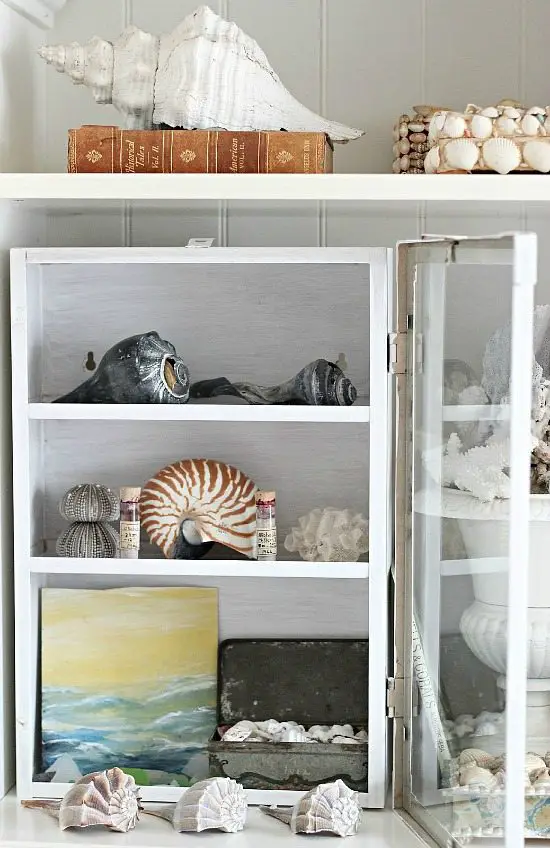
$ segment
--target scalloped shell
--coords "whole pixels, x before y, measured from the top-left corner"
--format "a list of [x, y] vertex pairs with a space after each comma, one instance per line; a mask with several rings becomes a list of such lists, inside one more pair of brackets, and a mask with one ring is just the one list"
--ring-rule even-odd
[[449, 113], [446, 117], [443, 129], [443, 134], [448, 137], [455, 138], [459, 138], [464, 136], [467, 127], [465, 119], [462, 116], [455, 113]]
[[201, 832], [207, 830], [220, 830], [227, 833], [235, 833], [243, 830], [248, 813], [246, 794], [242, 785], [229, 778], [216, 777], [199, 782], [185, 791], [175, 807], [172, 820], [174, 829], [179, 832]]
[[74, 486], [64, 494], [59, 503], [59, 513], [68, 521], [84, 522], [113, 521], [118, 520], [120, 513], [120, 499], [109, 488], [98, 483], [82, 483]]
[[79, 779], [63, 798], [59, 810], [59, 825], [62, 830], [74, 827], [84, 828], [89, 826], [102, 825], [112, 830], [125, 833], [134, 828], [139, 818], [139, 791], [132, 776], [128, 775], [117, 767], [109, 770], [90, 774]]
[[497, 131], [503, 135], [507, 136], [511, 136], [515, 135], [518, 131], [518, 126], [515, 120], [505, 114], [494, 121], [494, 127]]
[[525, 143], [523, 149], [523, 156], [526, 163], [535, 170], [544, 173], [550, 173], [550, 143], [541, 139], [535, 139]]
[[501, 174], [508, 174], [521, 164], [521, 154], [518, 147], [512, 140], [505, 138], [491, 138], [484, 142], [482, 149], [483, 158], [487, 167]]
[[431, 119], [428, 134], [428, 140], [433, 143], [438, 138], [442, 131], [445, 124], [448, 113], [446, 112], [436, 112]]
[[479, 158], [479, 150], [477, 145], [472, 139], [460, 138], [452, 141], [445, 145], [444, 154], [448, 165], [454, 169], [460, 169], [469, 171], [473, 169], [477, 163]]
[[541, 130], [541, 124], [536, 115], [528, 113], [522, 118], [521, 123], [521, 127], [524, 134], [532, 136], [535, 136], [539, 134]]
[[493, 118], [499, 118], [500, 113], [497, 107], [493, 106], [490, 106], [480, 110], [479, 114], [486, 117]]
[[426, 155], [424, 161], [424, 168], [426, 173], [429, 174], [435, 173], [438, 171], [440, 164], [440, 153], [439, 148], [436, 146], [430, 149]]
[[197, 543], [211, 541], [224, 545], [251, 558], [255, 555], [256, 529], [256, 506], [255, 502], [256, 486], [248, 476], [235, 467], [214, 460], [198, 459], [187, 459], [167, 466], [159, 471], [143, 488], [140, 501], [141, 507], [141, 522], [151, 541], [160, 548], [167, 558], [172, 557], [183, 520], [192, 522], [197, 538]]
[[490, 137], [493, 131], [493, 121], [488, 117], [481, 114], [476, 114], [471, 118], [470, 127], [472, 134], [475, 138], [482, 139]]
[[293, 833], [315, 834], [325, 832], [344, 837], [353, 835], [357, 833], [361, 820], [361, 810], [358, 793], [350, 789], [340, 779], [332, 783], [322, 784], [307, 793], [294, 807], [290, 825]]

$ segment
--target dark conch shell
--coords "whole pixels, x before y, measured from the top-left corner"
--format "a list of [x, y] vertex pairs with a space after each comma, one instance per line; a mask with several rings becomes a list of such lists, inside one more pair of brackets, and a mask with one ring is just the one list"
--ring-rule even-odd
[[133, 336], [123, 340], [107, 351], [100, 362], [95, 373], [86, 381], [69, 393], [54, 401], [58, 403], [155, 403], [180, 404], [188, 402], [190, 383], [189, 371], [171, 343], [160, 338], [157, 332], [152, 331], [147, 333]]
[[251, 404], [301, 404], [321, 406], [351, 406], [357, 398], [357, 390], [339, 367], [335, 364], [323, 359], [318, 359], [301, 370], [293, 379], [274, 387], [264, 387], [246, 383], [232, 383], [225, 377], [193, 383], [189, 394], [192, 399], [210, 398], [225, 395], [235, 396]]

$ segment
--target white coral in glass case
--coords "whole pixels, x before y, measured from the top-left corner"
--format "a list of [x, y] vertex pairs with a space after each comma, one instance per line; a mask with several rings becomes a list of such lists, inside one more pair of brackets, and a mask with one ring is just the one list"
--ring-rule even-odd
[[368, 552], [368, 521], [362, 514], [354, 514], [350, 509], [342, 510], [330, 507], [323, 509], [318, 508], [299, 519], [299, 526], [292, 529], [284, 543], [286, 550], [293, 553], [297, 552], [303, 560], [313, 562], [355, 562], [364, 554]]

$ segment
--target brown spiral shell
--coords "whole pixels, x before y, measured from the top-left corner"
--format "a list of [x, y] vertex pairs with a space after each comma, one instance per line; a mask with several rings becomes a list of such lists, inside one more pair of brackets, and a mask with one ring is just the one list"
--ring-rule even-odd
[[255, 555], [256, 525], [255, 485], [251, 479], [237, 468], [215, 460], [199, 459], [186, 459], [172, 464], [159, 471], [143, 488], [140, 501], [141, 511], [141, 522], [151, 541], [159, 547], [167, 558], [171, 558], [183, 521], [193, 521], [197, 532], [203, 542], [217, 542], [251, 558]]

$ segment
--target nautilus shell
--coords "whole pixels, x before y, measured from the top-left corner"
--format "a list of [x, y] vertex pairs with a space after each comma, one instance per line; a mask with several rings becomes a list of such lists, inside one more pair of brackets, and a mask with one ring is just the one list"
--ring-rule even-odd
[[167, 806], [147, 812], [172, 822], [174, 829], [179, 832], [201, 832], [207, 830], [218, 830], [228, 833], [235, 833], [243, 830], [248, 813], [246, 794], [242, 785], [229, 778], [216, 777], [199, 782], [184, 792], [177, 804]]
[[75, 84], [82, 84], [91, 89], [96, 102], [113, 105], [124, 115], [127, 129], [146, 129], [161, 125], [190, 129], [267, 130], [324, 132], [334, 141], [343, 142], [360, 137], [364, 132], [326, 119], [309, 110], [289, 93], [257, 43], [234, 23], [225, 20], [206, 6], [201, 6], [170, 33], [158, 37], [131, 26], [113, 43], [96, 37], [83, 46], [77, 43], [42, 47], [39, 54], [46, 62], [70, 77]]
[[53, 402], [62, 403], [158, 403], [177, 404], [186, 403], [189, 398], [190, 379], [188, 369], [172, 344], [161, 338], [157, 332], [153, 331], [127, 338], [116, 344], [105, 353], [93, 375], [77, 388]]
[[135, 827], [139, 817], [140, 804], [139, 791], [132, 776], [128, 775], [117, 767], [106, 771], [93, 773], [81, 778], [75, 783], [60, 802], [43, 800], [23, 801], [22, 805], [28, 808], [41, 809], [58, 819], [61, 831], [73, 827], [80, 828], [102, 825], [113, 831], [127, 832]]
[[332, 783], [321, 784], [301, 798], [292, 809], [285, 809], [274, 807], [261, 807], [263, 812], [290, 825], [292, 832], [305, 834], [330, 833], [342, 837], [352, 836], [357, 833], [361, 820], [361, 810], [358, 793], [348, 788], [340, 779]]
[[323, 359], [318, 359], [306, 366], [293, 378], [276, 386], [266, 387], [248, 383], [232, 383], [225, 377], [193, 383], [190, 392], [191, 399], [202, 399], [226, 395], [235, 396], [251, 404], [302, 404], [320, 406], [352, 406], [357, 397], [357, 390], [338, 365]]
[[256, 511], [255, 496], [257, 488], [251, 479], [237, 468], [217, 461], [204, 459], [186, 459], [163, 468], [143, 487], [141, 497], [141, 522], [152, 543], [158, 546], [167, 558], [190, 559], [201, 557], [215, 541], [251, 558], [255, 556], [256, 528]]

